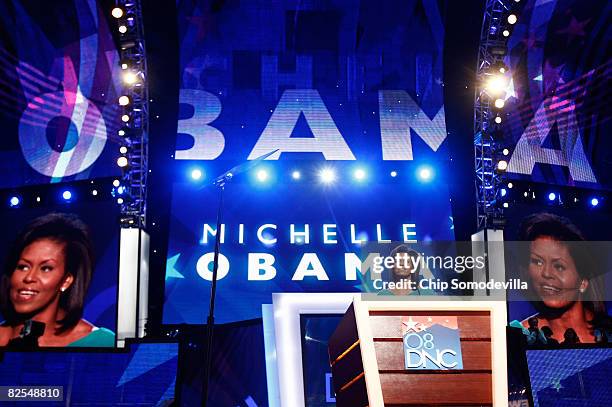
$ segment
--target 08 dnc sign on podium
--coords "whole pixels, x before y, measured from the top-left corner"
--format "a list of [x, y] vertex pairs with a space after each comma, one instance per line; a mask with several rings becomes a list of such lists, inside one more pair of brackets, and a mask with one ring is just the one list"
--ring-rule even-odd
[[406, 370], [420, 370], [424, 369], [435, 370], [463, 369], [463, 364], [460, 339], [460, 333], [456, 316], [411, 316], [402, 318], [403, 345]]

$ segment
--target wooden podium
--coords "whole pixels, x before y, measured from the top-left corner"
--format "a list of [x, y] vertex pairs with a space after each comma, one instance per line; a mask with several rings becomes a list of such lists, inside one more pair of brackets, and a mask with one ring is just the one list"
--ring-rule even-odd
[[[437, 298], [433, 301], [420, 298], [409, 301], [378, 300], [366, 301], [356, 297], [329, 341], [329, 353], [332, 376], [337, 405], [354, 407], [363, 406], [508, 406], [506, 344], [506, 310], [504, 301], [453, 301], [443, 297]], [[405, 320], [455, 320], [459, 332], [453, 331], [462, 356], [462, 368], [407, 369], [404, 348]]]

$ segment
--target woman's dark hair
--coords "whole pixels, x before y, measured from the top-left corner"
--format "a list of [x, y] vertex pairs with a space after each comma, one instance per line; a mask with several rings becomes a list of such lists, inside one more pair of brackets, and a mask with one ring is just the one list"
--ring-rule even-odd
[[60, 332], [65, 331], [75, 326], [82, 317], [84, 301], [92, 274], [94, 262], [93, 246], [90, 235], [89, 229], [76, 215], [59, 213], [51, 213], [32, 220], [20, 233], [13, 244], [6, 259], [4, 271], [0, 280], [0, 310], [5, 317], [8, 324], [14, 324], [22, 321], [23, 317], [16, 313], [10, 299], [10, 279], [15, 269], [23, 250], [32, 243], [41, 239], [47, 239], [64, 244], [65, 272], [73, 275], [73, 281], [69, 288], [60, 295], [59, 305], [65, 312], [65, 316], [62, 320], [58, 321], [61, 325]]
[[[564, 243], [575, 263], [577, 272], [581, 278], [589, 280], [589, 284], [582, 297], [584, 306], [594, 314], [594, 319], [589, 323], [596, 324], [599, 319], [607, 317], [606, 309], [603, 299], [603, 290], [598, 281], [592, 253], [588, 250], [585, 237], [579, 229], [567, 218], [549, 213], [544, 212], [531, 215], [525, 218], [519, 227], [519, 241], [533, 241], [544, 236]], [[522, 268], [526, 271], [530, 256], [530, 245], [525, 245], [524, 249], [525, 253], [519, 257], [524, 263]]]
[[539, 330], [541, 330], [545, 337], [548, 338], [553, 336], [553, 332], [551, 328], [548, 326], [544, 326]]
[[564, 333], [564, 343], [567, 344], [573, 344], [580, 343], [580, 340], [577, 334], [573, 328], [567, 328], [565, 332]]

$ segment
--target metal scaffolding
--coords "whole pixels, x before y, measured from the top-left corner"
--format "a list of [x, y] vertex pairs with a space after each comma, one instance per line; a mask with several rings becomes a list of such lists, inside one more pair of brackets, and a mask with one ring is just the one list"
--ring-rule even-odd
[[[499, 126], [495, 121], [498, 112], [494, 105], [495, 98], [488, 92], [484, 85], [497, 67], [504, 66], [504, 58], [507, 52], [507, 39], [510, 31], [510, 25], [507, 18], [515, 2], [511, 0], [487, 0], [482, 27], [478, 55], [478, 63], [476, 73], [476, 84], [474, 108], [474, 155], [475, 181], [477, 204], [477, 217], [478, 231], [490, 227], [499, 228], [503, 223], [503, 208], [499, 203], [503, 173], [498, 170], [497, 166], [502, 147], [496, 139], [496, 132]], [[504, 35], [504, 30], [508, 30], [508, 35]]]
[[137, 0], [116, 0], [116, 7], [112, 13], [116, 20], [119, 33], [119, 47], [123, 89], [122, 96], [127, 96], [122, 104], [122, 116], [123, 126], [119, 133], [122, 138], [122, 156], [127, 159], [127, 166], [123, 167], [123, 173], [121, 181], [122, 193], [118, 195], [121, 199], [121, 227], [138, 227], [142, 228], [146, 226], [146, 210], [148, 159], [149, 107], [145, 43], [141, 2]]

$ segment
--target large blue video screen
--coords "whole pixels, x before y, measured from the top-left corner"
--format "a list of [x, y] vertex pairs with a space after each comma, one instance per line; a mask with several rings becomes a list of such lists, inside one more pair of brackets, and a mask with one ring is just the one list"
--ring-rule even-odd
[[107, 22], [111, 11], [100, 2], [85, 0], [67, 0], [47, 2], [20, 0], [0, 1], [0, 127], [4, 130], [0, 145], [0, 188], [16, 187], [26, 185], [52, 183], [116, 175], [120, 172], [115, 163], [119, 141], [117, 132], [121, 125], [120, 116], [121, 112], [117, 102], [122, 86], [119, 80], [119, 55], [111, 33], [113, 27]]
[[510, 68], [507, 78], [508, 85], [504, 98], [506, 102], [502, 123], [503, 141], [511, 151], [507, 174], [511, 178], [578, 187], [612, 189], [612, 167], [610, 157], [611, 112], [609, 107], [612, 58], [609, 51], [611, 38], [608, 17], [612, 9], [612, 4], [605, 0], [582, 1], [578, 0], [557, 0], [549, 1], [529, 0], [516, 5], [521, 8], [516, 25], [512, 27], [505, 62]]
[[612, 348], [584, 348], [579, 349], [527, 350], [527, 358], [532, 394], [535, 407], [576, 407], [580, 406], [599, 407], [604, 407], [612, 405], [612, 388], [609, 384], [609, 379], [612, 372]]
[[[199, 166], [205, 176], [197, 183], [177, 182], [173, 189], [166, 275], [164, 323], [201, 323], [209, 300], [210, 273], [219, 191], [210, 185], [212, 179], [235, 166], [274, 151], [262, 164], [237, 176], [225, 187], [220, 271], [216, 313], [217, 323], [261, 317], [261, 303], [271, 303], [271, 292], [361, 291], [361, 273], [354, 271], [360, 241], [453, 240], [454, 231], [446, 176], [452, 169], [444, 109], [443, 68], [445, 1], [371, 3], [367, 1], [297, 3], [289, 1], [245, 1], [233, 4], [199, 0], [178, 2], [181, 87], [175, 158], [176, 167], [185, 174]], [[324, 186], [319, 175], [333, 171], [336, 178]]]

